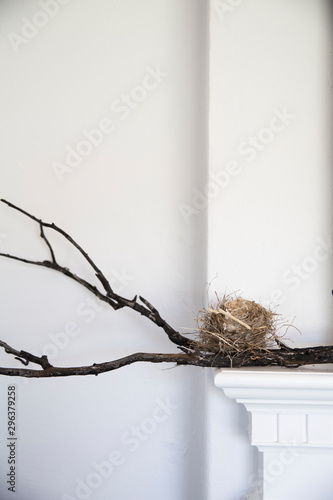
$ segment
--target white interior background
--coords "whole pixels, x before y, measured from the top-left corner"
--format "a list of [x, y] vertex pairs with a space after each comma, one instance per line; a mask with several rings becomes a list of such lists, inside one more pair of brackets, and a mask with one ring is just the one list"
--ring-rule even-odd
[[[201, 0], [75, 1], [51, 2], [54, 12], [39, 18], [47, 2], [14, 0], [0, 3], [1, 104], [1, 197], [66, 230], [78, 241], [110, 279], [116, 291], [130, 298], [138, 293], [150, 300], [173, 326], [184, 332], [195, 327], [195, 313], [207, 301], [205, 282], [212, 282], [208, 294], [241, 291], [244, 297], [273, 304], [284, 317], [303, 332], [287, 331], [295, 344], [331, 343], [331, 270], [330, 42], [327, 6], [325, 1], [250, 0], [242, 2], [205, 2]], [[195, 368], [137, 364], [97, 377], [44, 380], [1, 379], [0, 452], [0, 495], [5, 500], [12, 497], [5, 484], [7, 469], [6, 393], [8, 384], [16, 383], [18, 396], [17, 500], [123, 499], [239, 500], [258, 483], [258, 454], [249, 446], [245, 411], [213, 388], [211, 371]], [[159, 329], [130, 311], [112, 311], [79, 286], [54, 272], [2, 259], [0, 263], [1, 338], [17, 348], [48, 354], [52, 363], [61, 366], [82, 365], [114, 359], [137, 351], [177, 352]], [[34, 223], [0, 204], [0, 251], [43, 260], [49, 256]], [[114, 129], [75, 167], [57, 176], [53, 162], [64, 163], [68, 148], [76, 149], [86, 132], [96, 128], [108, 118]], [[242, 143], [268, 126], [275, 110], [285, 109], [296, 117], [250, 161], [238, 149]], [[53, 238], [61, 262], [93, 281], [93, 274], [61, 238]], [[214, 188], [212, 173], [220, 175], [232, 159], [240, 164], [226, 187]], [[105, 463], [116, 450], [123, 459], [107, 478], [97, 474], [96, 464]], [[161, 72], [154, 87], [143, 94], [138, 88], [153, 69]], [[157, 409], [169, 402], [171, 406], [163, 421], [152, 420]], [[118, 100], [129, 94], [133, 97], [121, 114]], [[2, 353], [2, 366], [21, 366]], [[208, 52], [210, 68], [210, 112], [208, 121]], [[44, 19], [44, 25], [29, 32], [29, 23]], [[290, 280], [295, 284], [295, 265], [303, 275], [292, 290]], [[10, 33], [20, 36], [30, 34], [21, 44]], [[322, 256], [317, 264], [312, 255]]]
[[[206, 187], [210, 195], [208, 226], [208, 263], [207, 280], [211, 283], [211, 298], [215, 289], [221, 294], [238, 291], [244, 297], [269, 305], [281, 314], [280, 321], [297, 328], [283, 328], [288, 343], [294, 346], [332, 344], [332, 126], [332, 46], [331, 19], [328, 1], [251, 0], [242, 2], [228, 2], [235, 5], [230, 11], [220, 6], [225, 2], [212, 2], [210, 50], [210, 117], [209, 180]], [[258, 465], [260, 457], [256, 450], [249, 449], [247, 432], [248, 416], [244, 408], [229, 401], [209, 385], [207, 403], [208, 481], [212, 499], [222, 498], [230, 500], [243, 499], [242, 491], [253, 491], [253, 498], [258, 499], [256, 491], [261, 481]], [[292, 116], [287, 123], [278, 122], [279, 132], [267, 133], [275, 113], [274, 109]], [[227, 184], [217, 190], [214, 175], [224, 179], [222, 172], [229, 168], [232, 174]], [[248, 143], [256, 138], [257, 149]], [[221, 474], [229, 479], [222, 483]]]
[[[297, 345], [322, 342], [332, 342], [332, 226], [331, 103], [332, 86], [331, 77], [331, 31], [328, 1], [251, 1], [243, 3], [223, 17], [216, 1], [212, 19], [211, 43], [210, 128], [210, 174], [225, 170], [231, 160], [238, 163], [228, 185], [216, 196], [211, 198], [211, 208], [209, 220], [209, 277], [215, 289], [241, 292], [245, 295], [276, 307], [285, 323], [291, 323], [301, 331], [302, 337], [291, 327], [287, 334]], [[273, 122], [273, 130], [266, 132], [276, 111], [288, 114], [287, 121]], [[249, 144], [256, 137], [257, 147]]]

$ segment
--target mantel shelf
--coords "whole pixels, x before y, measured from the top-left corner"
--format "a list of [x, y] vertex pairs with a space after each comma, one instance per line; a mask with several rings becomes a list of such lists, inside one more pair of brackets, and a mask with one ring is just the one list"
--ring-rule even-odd
[[256, 446], [263, 455], [263, 463], [262, 467], [263, 487], [260, 498], [264, 500], [331, 500], [333, 496], [333, 365], [319, 365], [299, 369], [269, 368], [220, 369], [215, 374], [215, 385], [222, 389], [227, 397], [245, 405], [250, 414], [250, 437], [252, 445]]

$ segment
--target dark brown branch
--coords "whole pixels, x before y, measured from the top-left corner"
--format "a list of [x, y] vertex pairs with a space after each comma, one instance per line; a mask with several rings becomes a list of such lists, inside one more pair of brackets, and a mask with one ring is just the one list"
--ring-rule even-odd
[[69, 277], [86, 288], [92, 293], [97, 296], [101, 300], [107, 302], [112, 307], [117, 310], [118, 304], [108, 297], [103, 294], [93, 285], [87, 281], [71, 272], [68, 268], [61, 266], [56, 262], [46, 261], [48, 260], [40, 261], [35, 261], [11, 255], [11, 254], [0, 253], [0, 256], [5, 257], [9, 259], [16, 260], [21, 262], [38, 266], [44, 267], [55, 270]]
[[[40, 235], [50, 252], [51, 260], [35, 261], [4, 253], [0, 253], [4, 257], [33, 265], [49, 268], [61, 273], [83, 286], [101, 300], [107, 303], [115, 310], [127, 307], [139, 313], [164, 330], [170, 340], [179, 347], [182, 353], [172, 354], [150, 353], [137, 353], [115, 360], [88, 366], [72, 367], [55, 367], [50, 364], [46, 356], [38, 357], [26, 351], [14, 349], [5, 342], [0, 340], [0, 347], [4, 348], [5, 352], [12, 355], [26, 366], [30, 363], [38, 364], [42, 369], [16, 368], [8, 368], [0, 367], [0, 374], [11, 376], [33, 377], [38, 378], [83, 375], [98, 375], [138, 362], [147, 362], [158, 363], [165, 362], [180, 365], [190, 365], [204, 367], [282, 366], [289, 367], [297, 367], [302, 365], [315, 364], [333, 363], [333, 346], [323, 346], [304, 348], [290, 348], [279, 341], [279, 349], [258, 349], [254, 351], [236, 352], [232, 355], [223, 357], [216, 353], [202, 352], [198, 343], [183, 336], [169, 325], [161, 316], [157, 309], [146, 299], [140, 296], [138, 301], [136, 296], [132, 299], [127, 299], [115, 293], [112, 289], [108, 280], [84, 250], [64, 231], [53, 223], [46, 223], [25, 211], [5, 200], [0, 200], [4, 203], [38, 223], [40, 230]], [[103, 292], [91, 283], [72, 272], [69, 268], [62, 266], [57, 262], [54, 250], [44, 231], [45, 228], [50, 228], [60, 234], [78, 250], [93, 269], [96, 276], [103, 287]]]
[[[47, 366], [42, 370], [22, 368], [6, 368], [0, 367], [0, 375], [27, 377], [28, 378], [44, 378], [74, 376], [93, 375], [97, 376], [131, 364], [139, 362], [162, 363], [172, 363], [177, 366], [184, 365], [189, 365], [201, 367], [209, 367], [222, 368], [255, 366], [259, 367], [270, 366], [283, 366], [293, 368], [303, 365], [329, 363], [333, 363], [333, 346], [320, 346], [309, 348], [297, 348], [290, 351], [273, 350], [265, 351], [258, 351], [258, 355], [254, 358], [244, 354], [238, 355], [232, 358], [228, 357], [219, 357], [215, 355], [203, 356], [193, 354], [186, 354], [136, 353], [116, 360], [87, 366], [73, 367], [61, 367]], [[20, 357], [27, 359], [30, 354], [20, 351]], [[43, 357], [38, 359], [38, 365]]]
[[[113, 293], [110, 285], [108, 281], [96, 265], [89, 256], [77, 242], [73, 240], [73, 238], [63, 230], [57, 226], [53, 223], [48, 223], [44, 222], [26, 211], [6, 200], [2, 199], [0, 201], [4, 203], [11, 208], [19, 212], [38, 223], [41, 229], [41, 237], [44, 239], [50, 250], [53, 262], [55, 262], [54, 253], [52, 248], [49, 242], [45, 237], [44, 233], [43, 228], [50, 228], [62, 235], [67, 240], [78, 250], [87, 261], [94, 270], [97, 277], [101, 282], [106, 292], [110, 292]], [[101, 280], [101, 276], [103, 277]]]
[[180, 365], [194, 364], [195, 360], [192, 360], [188, 354], [168, 354], [146, 353], [136, 353], [113, 361], [85, 366], [64, 368], [62, 367], [54, 367], [43, 370], [39, 370], [15, 368], [11, 368], [9, 369], [0, 367], [0, 375], [18, 376], [32, 378], [43, 378], [88, 375], [97, 375], [111, 371], [138, 362], [145, 362], [160, 363], [164, 362], [173, 363]]
[[45, 242], [49, 249], [51, 255], [52, 261], [55, 265], [56, 263], [55, 255], [53, 249], [50, 243], [46, 237], [44, 231], [43, 224], [40, 220], [40, 235], [41, 237]]
[[[38, 223], [40, 227], [40, 235], [45, 242], [51, 254], [52, 261], [36, 261], [30, 260], [4, 253], [0, 253], [0, 256], [20, 261], [26, 263], [49, 268], [58, 271], [82, 285], [101, 300], [107, 303], [115, 310], [127, 307], [139, 313], [147, 318], [155, 324], [163, 329], [171, 341], [177, 345], [187, 348], [191, 348], [194, 342], [183, 336], [175, 330], [164, 320], [161, 317], [157, 310], [147, 301], [141, 297], [140, 299], [144, 305], [137, 303], [137, 297], [131, 300], [116, 294], [112, 289], [108, 280], [94, 262], [78, 243], [67, 233], [53, 223], [47, 223], [2, 198], [0, 201], [4, 203], [11, 208], [19, 212]], [[62, 266], [57, 263], [52, 246], [44, 233], [44, 228], [50, 228], [62, 235], [68, 241], [79, 251], [94, 270], [96, 276], [105, 290], [106, 294], [101, 293], [97, 288], [89, 282], [71, 272], [67, 267]]]
[[45, 355], [41, 357], [36, 356], [28, 352], [21, 350], [19, 351], [13, 348], [6, 343], [0, 340], [0, 346], [3, 347], [6, 353], [14, 355], [16, 359], [26, 366], [31, 362], [40, 365], [44, 370], [52, 367]]

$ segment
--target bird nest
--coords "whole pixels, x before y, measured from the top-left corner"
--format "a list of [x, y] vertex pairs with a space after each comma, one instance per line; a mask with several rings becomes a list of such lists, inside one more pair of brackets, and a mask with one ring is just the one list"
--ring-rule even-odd
[[251, 353], [263, 349], [273, 348], [279, 346], [279, 338], [277, 334], [277, 314], [272, 311], [253, 301], [247, 300], [240, 297], [225, 296], [221, 299], [217, 298], [217, 304], [201, 311], [198, 316], [197, 320], [199, 333], [197, 339], [200, 350], [207, 353], [215, 353], [221, 355], [228, 355], [247, 352]]

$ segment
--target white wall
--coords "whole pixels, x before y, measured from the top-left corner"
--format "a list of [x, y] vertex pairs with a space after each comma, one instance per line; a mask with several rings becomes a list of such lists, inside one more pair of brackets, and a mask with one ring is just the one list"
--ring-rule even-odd
[[[1, 196], [68, 231], [86, 250], [112, 282], [115, 290], [129, 298], [139, 293], [152, 302], [175, 328], [194, 328], [194, 312], [201, 307], [205, 276], [205, 214], [201, 214], [193, 225], [186, 225], [179, 208], [191, 195], [192, 187], [203, 183], [206, 173], [205, 121], [206, 7], [203, 2], [190, 0], [96, 1], [21, 1], [0, 2], [1, 104]], [[166, 499], [203, 498], [204, 428], [204, 373], [202, 369], [137, 364], [98, 378], [39, 380], [10, 380], [3, 377], [0, 382], [0, 495], [3, 500], [14, 497], [7, 489], [6, 408], [7, 385], [16, 382], [18, 395], [17, 500], [51, 500], [89, 498], [94, 500], [159, 498]], [[129, 311], [114, 311], [90, 299], [89, 293], [61, 275], [1, 259], [1, 338], [17, 348], [47, 353], [52, 363], [64, 366], [87, 364], [117, 358], [137, 351], [176, 352], [160, 330]], [[0, 217], [1, 251], [44, 259], [47, 255], [35, 226], [2, 204]], [[84, 158], [66, 158], [67, 152], [81, 148], [85, 135], [102, 124], [104, 128], [103, 141]], [[58, 238], [55, 243], [62, 261], [83, 275], [93, 277]], [[96, 465], [109, 460], [115, 450], [122, 456], [110, 477], [102, 479]], [[16, 361], [1, 353], [1, 365], [18, 366]], [[90, 483], [90, 490], [84, 489], [81, 481]], [[131, 95], [129, 104], [119, 102]], [[134, 436], [142, 425], [141, 435]], [[67, 332], [75, 328], [72, 338]]]
[[[331, 177], [330, 148], [331, 136], [330, 117], [331, 113], [329, 76], [330, 64], [330, 30], [327, 1], [292, 2], [251, 0], [223, 15], [216, 2], [212, 2], [211, 56], [210, 175], [211, 198], [209, 224], [209, 280], [218, 275], [212, 286], [220, 290], [240, 291], [253, 299], [273, 304], [286, 320], [295, 324], [302, 332], [302, 338], [292, 329], [288, 333], [297, 344], [303, 343], [331, 341], [332, 297], [331, 266]], [[224, 180], [222, 172], [229, 169], [229, 182], [214, 193], [214, 175]]]
[[[303, 331], [302, 338], [293, 329], [288, 334], [296, 344], [331, 342], [331, 251], [321, 242], [331, 238], [331, 191], [329, 135], [327, 20], [323, 1], [258, 0], [211, 2], [209, 181], [206, 177], [206, 1], [61, 1], [47, 17], [40, 15], [42, 2], [14, 0], [0, 4], [1, 93], [1, 196], [64, 228], [77, 239], [105, 272], [119, 292], [130, 297], [137, 292], [149, 298], [174, 327], [194, 327], [194, 314], [206, 300], [204, 282], [213, 280], [209, 293], [242, 290], [243, 296], [280, 305], [279, 312]], [[212, 386], [212, 372], [189, 367], [174, 369], [160, 365], [136, 365], [96, 378], [16, 381], [18, 394], [18, 500], [94, 499], [239, 500], [257, 482], [259, 456], [249, 445], [246, 412]], [[135, 351], [169, 352], [172, 348], [159, 330], [127, 311], [114, 312], [96, 302], [88, 303], [89, 295], [73, 283], [47, 270], [1, 260], [1, 337], [18, 348], [48, 352], [53, 362], [63, 366], [85, 364], [116, 358]], [[1, 205], [0, 249], [43, 259], [46, 255], [36, 227]], [[110, 119], [113, 130], [88, 155], [59, 173], [69, 148], [77, 148], [86, 131], [93, 129]], [[8, 380], [1, 377], [0, 458], [0, 497], [8, 500], [5, 478], [7, 465], [5, 404]], [[80, 481], [99, 481], [96, 468], [117, 450], [121, 455], [120, 464], [90, 492], [76, 489]], [[271, 124], [275, 111], [285, 109], [296, 117], [272, 138], [261, 130]], [[86, 276], [86, 269], [58, 239], [57, 248], [65, 262]], [[257, 135], [269, 141], [261, 151], [246, 152], [248, 136]], [[136, 86], [153, 81], [146, 75], [158, 67], [164, 73], [146, 95]], [[130, 92], [138, 100], [120, 109], [118, 100]], [[163, 423], [150, 420], [170, 401]], [[132, 437], [139, 425], [149, 431], [150, 424], [154, 432]], [[25, 19], [46, 25], [32, 32]], [[74, 338], [65, 334], [74, 322], [77, 328]], [[1, 365], [17, 363], [2, 353]], [[206, 208], [209, 203], [208, 241], [206, 246]]]
[[[203, 189], [209, 199], [208, 236], [208, 281], [212, 282], [210, 296], [216, 290], [221, 294], [239, 291], [242, 296], [275, 307], [285, 323], [293, 323], [301, 332], [290, 328], [286, 336], [296, 345], [332, 343], [332, 225], [331, 100], [332, 88], [330, 79], [332, 62], [329, 3], [325, 1], [256, 0], [221, 2], [211, 0], [210, 65], [210, 136], [209, 181]], [[244, 409], [225, 398], [208, 383], [208, 391], [209, 499], [239, 499], [261, 481], [258, 472], [258, 453], [250, 448], [246, 431], [248, 418]], [[228, 481], [219, 480], [222, 474]], [[231, 458], [226, 451], [232, 449]]]

